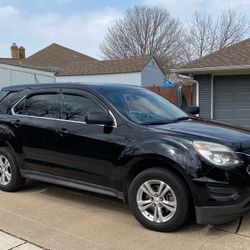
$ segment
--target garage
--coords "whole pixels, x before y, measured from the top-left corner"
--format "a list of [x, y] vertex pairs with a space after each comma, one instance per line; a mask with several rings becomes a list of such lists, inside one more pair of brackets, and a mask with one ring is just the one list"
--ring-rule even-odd
[[250, 129], [250, 38], [233, 45], [219, 50], [209, 55], [200, 58], [180, 67], [181, 68], [172, 69], [171, 72], [180, 75], [184, 75], [196, 81], [194, 88], [197, 94], [196, 95], [195, 104], [198, 104], [200, 108], [200, 117], [204, 118], [220, 120], [221, 121], [238, 125]]
[[250, 128], [250, 75], [234, 75], [230, 76], [214, 76], [214, 119], [220, 120], [222, 121], [231, 123]]

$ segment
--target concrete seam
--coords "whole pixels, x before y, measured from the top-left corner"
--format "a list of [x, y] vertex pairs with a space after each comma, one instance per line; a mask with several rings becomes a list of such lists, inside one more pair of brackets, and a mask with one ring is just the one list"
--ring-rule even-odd
[[[19, 239], [25, 242], [21, 243], [23, 244], [19, 244], [22, 245], [28, 243], [41, 248], [45, 250], [49, 250], [50, 249], [45, 248], [34, 243], [28, 240], [26, 240], [20, 237], [5, 231], [1, 229], [0, 228], [0, 232], [2, 232], [9, 235]], [[10, 249], [9, 250], [15, 249], [15, 248], [19, 246], [16, 246]]]
[[[18, 247], [23, 245], [27, 243], [26, 241], [22, 243], [7, 250], [12, 250], [18, 248]], [[14, 237], [18, 238], [18, 237], [11, 235]], [[7, 234], [9, 233], [3, 232]]]

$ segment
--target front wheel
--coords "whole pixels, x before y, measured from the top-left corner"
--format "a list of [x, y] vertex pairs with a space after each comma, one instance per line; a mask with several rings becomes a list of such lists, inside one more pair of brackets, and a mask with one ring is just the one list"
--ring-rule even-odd
[[147, 228], [152, 230], [165, 232], [174, 231], [184, 224], [189, 216], [191, 210], [190, 201], [190, 195], [186, 185], [178, 175], [168, 170], [161, 168], [152, 168], [144, 171], [135, 177], [130, 186], [128, 195], [129, 205], [134, 215], [139, 222]]

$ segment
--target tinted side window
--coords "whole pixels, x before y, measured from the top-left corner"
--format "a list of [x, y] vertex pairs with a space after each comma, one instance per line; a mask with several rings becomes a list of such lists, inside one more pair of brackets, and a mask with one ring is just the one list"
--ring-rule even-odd
[[16, 114], [20, 114], [34, 116], [42, 117], [57, 118], [59, 117], [59, 95], [57, 94], [40, 94], [38, 95], [34, 95], [22, 101], [15, 107], [14, 111]]
[[64, 95], [63, 99], [62, 118], [62, 119], [69, 120], [81, 121], [85, 122], [86, 116], [89, 113], [105, 113], [105, 111], [96, 103], [87, 97], [80, 96], [74, 95]]

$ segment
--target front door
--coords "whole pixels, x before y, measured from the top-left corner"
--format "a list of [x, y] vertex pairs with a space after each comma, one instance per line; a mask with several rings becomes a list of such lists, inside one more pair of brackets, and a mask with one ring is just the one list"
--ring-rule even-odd
[[80, 95], [71, 91], [63, 90], [62, 97], [62, 108], [61, 119], [56, 121], [56, 127], [57, 133], [56, 140], [55, 155], [57, 159], [57, 165], [59, 169], [55, 169], [56, 172], [59, 172], [62, 177], [74, 179], [99, 185], [109, 187], [113, 186], [112, 179], [113, 181], [115, 170], [115, 162], [118, 157], [124, 148], [118, 137], [116, 132], [117, 128], [115, 127], [107, 128], [100, 125], [93, 125], [84, 123], [87, 113], [102, 113], [109, 112], [107, 108], [94, 96], [83, 91]]

